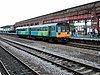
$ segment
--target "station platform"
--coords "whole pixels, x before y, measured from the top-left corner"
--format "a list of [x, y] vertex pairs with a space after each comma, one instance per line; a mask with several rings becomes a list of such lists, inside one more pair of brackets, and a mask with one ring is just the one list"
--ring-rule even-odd
[[73, 39], [80, 40], [85, 40], [92, 41], [96, 41], [100, 42], [100, 37], [91, 37], [88, 35], [79, 35], [76, 37], [71, 37], [71, 39], [75, 40]]

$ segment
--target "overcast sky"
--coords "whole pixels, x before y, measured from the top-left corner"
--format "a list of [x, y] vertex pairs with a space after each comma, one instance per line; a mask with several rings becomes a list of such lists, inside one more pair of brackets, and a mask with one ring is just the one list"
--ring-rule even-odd
[[12, 25], [16, 23], [14, 22], [17, 22], [28, 19], [43, 15], [54, 12], [65, 9], [73, 7], [84, 4], [96, 1], [100, 1], [98, 0], [0, 0], [0, 27], [3, 26], [8, 25]]

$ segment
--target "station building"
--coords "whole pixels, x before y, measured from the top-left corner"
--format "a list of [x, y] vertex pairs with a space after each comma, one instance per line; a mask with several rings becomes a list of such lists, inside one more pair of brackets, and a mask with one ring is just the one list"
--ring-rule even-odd
[[98, 32], [100, 36], [100, 1], [95, 1], [97, 2], [94, 2], [78, 6], [70, 8], [55, 12], [40, 16], [25, 20], [18, 22], [15, 23], [14, 28], [19, 27], [26, 26], [30, 26], [34, 25], [43, 24], [57, 22], [63, 21], [69, 23], [71, 31], [72, 30], [75, 28], [77, 29], [78, 33], [79, 34], [84, 35], [88, 35], [88, 33], [92, 30], [90, 29], [95, 28]]
[[14, 31], [14, 25], [5, 25], [7, 26], [2, 26], [1, 28], [3, 33], [13, 33]]

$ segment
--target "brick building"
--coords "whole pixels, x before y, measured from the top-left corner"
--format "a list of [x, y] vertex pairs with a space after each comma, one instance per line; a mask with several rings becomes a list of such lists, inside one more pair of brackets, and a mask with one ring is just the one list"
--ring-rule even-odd
[[[74, 7], [59, 11], [44, 15], [40, 16], [25, 20], [18, 22], [15, 23], [14, 27], [17, 28], [15, 27], [29, 26], [41, 24], [56, 22], [62, 21], [66, 21], [71, 27], [72, 29], [73, 27], [73, 25], [78, 24], [78, 26], [76, 25], [78, 30], [83, 31], [84, 31], [83, 34], [87, 34], [87, 28], [91, 28], [93, 27], [97, 29], [100, 34], [100, 1], [95, 1], [97, 2], [94, 2], [78, 6]], [[82, 27], [81, 25], [82, 23]]]

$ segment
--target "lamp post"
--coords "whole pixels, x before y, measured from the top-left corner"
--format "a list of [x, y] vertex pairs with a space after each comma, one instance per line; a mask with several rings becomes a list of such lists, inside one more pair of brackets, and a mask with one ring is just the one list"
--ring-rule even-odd
[[98, 16], [97, 20], [97, 24], [98, 26], [97, 25], [98, 29], [98, 37], [100, 37], [100, 18]]
[[87, 35], [87, 19], [85, 19], [85, 35]]

